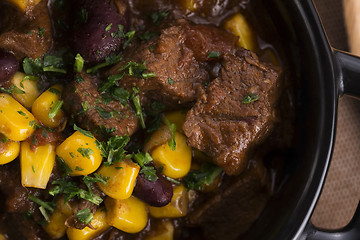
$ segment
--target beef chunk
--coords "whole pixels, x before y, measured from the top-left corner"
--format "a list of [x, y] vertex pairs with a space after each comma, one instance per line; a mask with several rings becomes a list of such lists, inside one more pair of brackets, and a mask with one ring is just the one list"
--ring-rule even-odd
[[[147, 100], [154, 100], [165, 103], [172, 107], [186, 104], [195, 101], [198, 91], [203, 88], [203, 83], [210, 81], [211, 77], [208, 70], [210, 67], [206, 62], [214, 59], [207, 59], [208, 53], [216, 50], [220, 53], [232, 51], [235, 41], [227, 33], [210, 26], [193, 26], [183, 20], [179, 20], [175, 25], [162, 30], [160, 36], [146, 42], [135, 44], [125, 53], [124, 60], [110, 70], [109, 74], [119, 74], [118, 69], [131, 61], [139, 63], [145, 63], [148, 72], [157, 74], [155, 77], [145, 79], [132, 76], [126, 76], [120, 80], [120, 85], [129, 89], [134, 86], [139, 87], [142, 93], [142, 103], [146, 105]], [[218, 34], [222, 35], [222, 37], [213, 37]]]
[[267, 172], [263, 165], [259, 162], [251, 161], [249, 168], [239, 176], [230, 178], [226, 186], [222, 186], [220, 192], [198, 204], [199, 205], [188, 217], [190, 223], [200, 226], [203, 230], [206, 239], [217, 239], [228, 240], [237, 239], [248, 230], [253, 223], [259, 216], [266, 204], [271, 194], [267, 184], [269, 181]]
[[121, 103], [116, 101], [104, 102], [97, 89], [98, 78], [82, 73], [81, 73], [73, 83], [67, 85], [67, 89], [64, 93], [64, 106], [66, 111], [74, 116], [79, 126], [94, 133], [99, 140], [105, 137], [103, 133], [108, 133], [111, 135], [117, 135], [121, 136], [126, 135], [132, 135], [138, 127], [138, 119], [130, 105], [123, 106]]
[[[225, 55], [222, 65], [223, 65], [219, 78], [215, 79], [201, 96], [195, 105], [188, 113], [183, 128], [185, 134], [188, 138], [188, 144], [206, 153], [213, 158], [214, 162], [223, 168], [226, 173], [232, 175], [241, 173], [246, 167], [252, 149], [268, 135], [272, 128], [275, 118], [275, 102], [278, 94], [279, 76], [277, 72], [271, 68], [259, 62], [258, 58], [251, 52], [244, 50], [239, 50], [236, 55], [229, 54]], [[259, 99], [256, 101], [245, 103], [244, 101], [247, 97]]]
[[[17, 17], [13, 20], [17, 21], [15, 25], [14, 23], [8, 24], [13, 27], [0, 34], [0, 48], [10, 51], [14, 52], [15, 56], [20, 59], [24, 57], [38, 58], [43, 56], [51, 47], [52, 43], [51, 23], [47, 6], [47, 0], [43, 0], [30, 11], [27, 11], [22, 18]], [[11, 19], [4, 19], [7, 21], [11, 21]]]

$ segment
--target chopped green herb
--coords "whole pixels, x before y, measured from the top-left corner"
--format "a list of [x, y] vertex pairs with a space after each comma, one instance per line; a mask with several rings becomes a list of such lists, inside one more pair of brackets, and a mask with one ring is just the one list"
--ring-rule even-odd
[[91, 132], [85, 130], [79, 127], [78, 127], [75, 123], [73, 127], [74, 131], [78, 131], [84, 135], [91, 138], [95, 138], [94, 137], [91, 133]]
[[51, 212], [53, 212], [55, 208], [55, 204], [51, 202], [47, 202], [43, 201], [36, 197], [31, 195], [28, 195], [29, 200], [39, 205], [40, 206], [41, 206], [47, 210]]
[[74, 69], [75, 72], [78, 73], [82, 71], [84, 64], [84, 60], [80, 54], [78, 53], [75, 58]]
[[91, 209], [88, 208], [80, 210], [76, 213], [76, 215], [79, 220], [80, 221], [85, 224], [89, 224], [93, 219], [93, 215], [90, 210]]
[[94, 151], [90, 148], [80, 148], [82, 147], [78, 148], [77, 150], [82, 156], [87, 158], [90, 159], [90, 155], [94, 154]]
[[123, 45], [123, 49], [127, 49], [126, 48], [131, 42], [135, 34], [135, 30], [130, 30], [132, 31], [129, 31], [125, 34], [126, 38], [126, 39]]
[[[78, 167], [80, 166], [76, 166], [75, 169], [77, 171], [83, 171], [85, 169]], [[71, 156], [71, 153], [70, 154]]]
[[92, 74], [96, 73], [99, 69], [109, 66], [113, 65], [121, 61], [122, 59], [122, 55], [120, 54], [118, 55], [114, 54], [110, 54], [109, 56], [105, 58], [105, 62], [101, 63], [98, 64], [92, 67], [87, 69], [86, 72]]
[[39, 208], [40, 212], [43, 216], [47, 223], [48, 222], [49, 223], [50, 222], [50, 218], [49, 215], [46, 210], [43, 206], [40, 206]]
[[17, 111], [20, 115], [25, 116], [27, 116], [25, 115], [27, 114], [22, 111]]
[[104, 92], [113, 87], [118, 85], [118, 81], [126, 74], [124, 73], [119, 73], [121, 74], [112, 75], [107, 78], [107, 82], [106, 80], [99, 88], [99, 92]]
[[215, 179], [222, 171], [222, 169], [218, 166], [211, 163], [203, 163], [200, 169], [191, 171], [185, 176], [184, 181], [184, 186], [189, 189], [199, 190], [203, 190], [204, 186], [208, 186], [212, 184]]
[[123, 106], [126, 106], [130, 98], [130, 92], [127, 90], [123, 88], [119, 87], [116, 88], [115, 87], [111, 94], [111, 97], [116, 100], [120, 102]]
[[94, 177], [86, 176], [83, 177], [83, 181], [84, 183], [87, 187], [89, 192], [92, 193], [92, 191], [91, 184], [98, 182], [102, 183], [102, 184], [106, 185], [108, 180], [111, 178], [109, 177], [102, 177], [100, 174], [100, 176], [96, 173], [95, 172]]
[[110, 23], [110, 24], [106, 26], [105, 31], [110, 31], [111, 27], [112, 27], [112, 23]]
[[249, 94], [242, 99], [242, 103], [247, 104], [254, 102], [259, 100], [259, 96], [256, 94]]
[[86, 100], [85, 102], [81, 102], [82, 107], [84, 112], [87, 112], [89, 108], [88, 107], [88, 103]]
[[50, 110], [48, 116], [51, 119], [53, 119], [57, 114], [60, 110], [63, 104], [63, 101], [61, 100], [57, 100], [50, 108]]
[[181, 182], [175, 179], [168, 177], [166, 177], [167, 180], [177, 185], [180, 185], [181, 183]]
[[75, 78], [75, 80], [77, 83], [84, 82], [84, 78], [82, 76], [76, 75]]
[[160, 25], [165, 18], [169, 15], [169, 12], [153, 12], [150, 16], [151, 19], [154, 24], [159, 25]]
[[54, 88], [50, 88], [49, 91], [52, 93], [57, 95], [61, 93], [60, 92], [58, 89]]
[[209, 52], [208, 54], [208, 58], [216, 58], [216, 59], [220, 57], [220, 52], [216, 51], [212, 51], [214, 52]]
[[[73, 159], [75, 156], [76, 155], [72, 152], [69, 152], [69, 154]], [[75, 168], [75, 170], [76, 170], [76, 169]]]
[[43, 129], [42, 132], [42, 136], [45, 138], [49, 137], [48, 136], [48, 131], [45, 129]]
[[35, 169], [33, 164], [32, 166], [32, 170], [35, 174]]
[[116, 162], [120, 162], [125, 156], [126, 152], [125, 147], [131, 139], [126, 135], [123, 136], [114, 136], [110, 138], [107, 142], [102, 142], [96, 141], [96, 143], [98, 147], [101, 151], [101, 155], [106, 159], [105, 166], [109, 166]]
[[57, 156], [56, 155], [56, 160], [58, 165], [61, 172], [63, 172], [64, 177], [65, 176], [68, 176], [69, 174], [73, 172], [73, 171], [69, 165], [67, 164], [66, 163], [61, 157]]
[[88, 19], [88, 13], [86, 9], [82, 8], [81, 8], [79, 12], [79, 17], [82, 23], [86, 23]]
[[39, 74], [42, 70], [42, 63], [40, 58], [34, 59], [36, 60], [29, 58], [24, 58], [23, 63], [23, 69], [26, 75], [34, 75]]
[[20, 89], [16, 86], [14, 85], [12, 85], [8, 88], [1, 87], [0, 90], [2, 92], [12, 94], [25, 94], [25, 91], [24, 91]]
[[143, 41], [148, 41], [152, 39], [158, 35], [157, 33], [149, 31], [146, 31], [146, 32], [140, 35], [139, 34], [139, 39]]
[[39, 37], [43, 37], [44, 35], [44, 28], [40, 28], [39, 26], [38, 31], [38, 35]]
[[136, 115], [140, 118], [140, 122], [143, 129], [147, 128], [146, 127], [144, 118], [140, 101], [139, 95], [137, 93], [140, 91], [135, 88], [133, 88], [134, 91], [132, 96], [132, 100], [136, 110]]
[[153, 161], [153, 160], [150, 154], [148, 153], [143, 153], [139, 152], [135, 154], [134, 153], [133, 158], [137, 164], [138, 163], [141, 168], [140, 173], [144, 174], [145, 179], [149, 180], [150, 181], [155, 182], [158, 178], [156, 174], [156, 169], [152, 166], [147, 166], [147, 164], [148, 164]]
[[112, 114], [104, 109], [103, 107], [99, 106], [95, 106], [95, 109], [102, 119], [107, 119], [112, 118]]
[[0, 142], [5, 143], [8, 141], [8, 138], [6, 137], [7, 136], [1, 133], [0, 134]]
[[165, 116], [164, 121], [165, 123], [168, 127], [171, 133], [171, 138], [168, 142], [168, 144], [171, 150], [175, 151], [176, 149], [175, 132], [176, 134], [176, 125], [174, 123], [170, 123], [170, 122]]
[[174, 83], [174, 80], [169, 77], [168, 79], [168, 83], [171, 85], [175, 84]]
[[45, 72], [53, 72], [66, 74], [67, 72], [65, 68], [65, 63], [62, 57], [57, 56], [53, 55], [45, 54], [44, 57], [43, 61], [43, 65], [42, 70]]

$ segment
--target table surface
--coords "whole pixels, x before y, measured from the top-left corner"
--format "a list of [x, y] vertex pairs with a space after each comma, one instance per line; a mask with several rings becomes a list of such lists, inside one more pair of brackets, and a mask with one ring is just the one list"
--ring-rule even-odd
[[[351, 220], [360, 199], [360, 149], [359, 145], [360, 141], [360, 101], [346, 96], [339, 98], [337, 131], [334, 151], [330, 167], [322, 193], [311, 219], [312, 223], [316, 226], [327, 229], [335, 229], [343, 227]], [[348, 51], [347, 36], [344, 21], [343, 5], [342, 0], [313, 0], [321, 18], [330, 43], [334, 47], [341, 50]]]

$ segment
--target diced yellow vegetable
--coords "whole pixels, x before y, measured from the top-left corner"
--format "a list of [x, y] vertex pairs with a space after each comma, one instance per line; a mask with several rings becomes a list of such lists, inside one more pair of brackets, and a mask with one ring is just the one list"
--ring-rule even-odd
[[104, 208], [101, 208], [96, 211], [90, 224], [95, 228], [93, 229], [86, 227], [81, 230], [75, 228], [69, 227], [67, 230], [67, 235], [69, 240], [90, 240], [98, 236], [105, 231], [110, 227], [107, 222], [106, 220], [106, 216], [107, 214]]
[[8, 163], [12, 161], [18, 157], [20, 150], [20, 143], [9, 140], [8, 141], [4, 143], [0, 142], [0, 165]]
[[23, 93], [14, 93], [14, 97], [24, 106], [27, 108], [30, 108], [34, 102], [37, 97], [39, 96], [40, 92], [37, 86], [37, 81], [32, 79], [30, 79], [24, 80], [25, 74], [21, 72], [17, 72], [13, 77], [11, 80], [11, 83], [18, 88], [23, 91], [25, 92]]
[[174, 230], [174, 225], [168, 220], [164, 220], [155, 225], [155, 229], [153, 223], [151, 226], [152, 228], [150, 232], [145, 236], [145, 240], [173, 240]]
[[140, 168], [140, 166], [129, 160], [125, 159], [120, 162], [109, 166], [104, 165], [97, 171], [98, 175], [107, 179], [108, 179], [105, 185], [103, 183], [97, 182], [98, 186], [104, 193], [112, 198], [117, 199], [126, 199], [130, 197], [133, 191]]
[[136, 198], [132, 196], [126, 199], [120, 200], [113, 199], [108, 196], [105, 200], [105, 204], [107, 211], [107, 220], [108, 224], [122, 231], [129, 233], [135, 233], [139, 232], [146, 227], [148, 219], [147, 211], [145, 203]]
[[64, 198], [60, 198], [56, 203], [56, 207], [54, 211], [50, 217], [50, 221], [45, 227], [44, 225], [44, 230], [49, 234], [51, 238], [56, 239], [62, 238], [66, 234], [67, 226], [66, 227], [65, 222], [72, 214], [72, 209], [69, 203], [69, 202], [64, 203]]
[[0, 240], [6, 240], [5, 236], [4, 235], [0, 233]]
[[226, 29], [231, 32], [235, 35], [239, 37], [238, 45], [244, 48], [249, 50], [254, 51], [257, 49], [257, 44], [255, 35], [249, 24], [243, 15], [239, 13], [237, 13], [234, 15], [229, 19], [225, 22], [225, 29]]
[[62, 104], [62, 100], [60, 100], [61, 95], [63, 88], [61, 85], [54, 85], [47, 90], [38, 97], [35, 101], [32, 106], [32, 112], [35, 117], [43, 124], [48, 127], [54, 128], [60, 125], [64, 117], [64, 113], [61, 108]]
[[15, 141], [22, 141], [28, 138], [34, 131], [33, 124], [35, 123], [35, 119], [33, 115], [25, 108], [11, 96], [8, 94], [2, 93], [0, 96], [0, 133], [4, 134], [8, 139]]
[[55, 160], [55, 146], [51, 144], [44, 145], [42, 146], [38, 146], [32, 149], [30, 148], [30, 144], [26, 141], [21, 143], [20, 163], [21, 161], [21, 182], [24, 187], [31, 187], [45, 189], [49, 180], [50, 176], [52, 172]]
[[34, 6], [40, 2], [40, 0], [5, 0], [11, 3], [17, 7], [21, 10], [24, 11]]
[[163, 173], [167, 176], [173, 178], [180, 178], [185, 176], [189, 172], [191, 165], [191, 161], [192, 157], [191, 148], [186, 144], [186, 140], [185, 136], [177, 132], [176, 131], [175, 136], [176, 147], [175, 150], [171, 150], [168, 144], [168, 142], [154, 149], [151, 154], [155, 164], [158, 168], [163, 166]]
[[87, 175], [92, 173], [97, 170], [100, 165], [102, 161], [101, 153], [95, 143], [96, 139], [93, 137], [85, 136], [82, 132], [76, 131], [56, 148], [56, 154], [64, 160], [66, 164], [70, 167], [72, 171], [69, 176], [74, 176]]
[[183, 110], [176, 110], [178, 111], [167, 112], [164, 117], [168, 119], [170, 123], [174, 123], [176, 126], [176, 130], [180, 132], [181, 133], [183, 133], [182, 127], [185, 121], [186, 117], [186, 112]]
[[167, 205], [163, 207], [153, 207], [149, 206], [150, 215], [156, 218], [173, 218], [186, 216], [188, 211], [189, 198], [188, 197], [188, 192], [184, 186], [183, 185], [179, 185], [174, 187], [173, 192], [173, 196], [170, 203]]

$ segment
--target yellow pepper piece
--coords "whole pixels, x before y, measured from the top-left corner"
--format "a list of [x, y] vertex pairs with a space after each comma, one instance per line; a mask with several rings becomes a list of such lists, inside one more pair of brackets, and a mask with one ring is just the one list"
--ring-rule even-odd
[[173, 240], [174, 230], [174, 225], [168, 220], [164, 220], [155, 225], [155, 229], [152, 227], [154, 227], [153, 223], [151, 226], [152, 228], [150, 232], [145, 236], [144, 240]]
[[56, 148], [56, 154], [65, 161], [66, 164], [70, 167], [72, 171], [69, 176], [74, 176], [87, 175], [92, 173], [97, 170], [100, 165], [102, 161], [101, 153], [95, 143], [96, 139], [93, 137], [85, 136], [82, 132], [76, 131]]
[[52, 172], [55, 160], [55, 146], [51, 144], [46, 144], [48, 145], [34, 147], [34, 149], [30, 149], [30, 145], [27, 141], [21, 142], [20, 164], [21, 162], [21, 182], [24, 187], [33, 187], [38, 188], [45, 189], [49, 180], [50, 176]]
[[23, 93], [14, 93], [14, 97], [24, 106], [27, 108], [30, 108], [35, 100], [40, 94], [40, 92], [37, 86], [37, 81], [32, 79], [28, 79], [24, 80], [26, 76], [25, 74], [21, 72], [17, 72], [13, 77], [11, 80], [11, 83], [18, 88], [23, 91], [25, 92]]
[[185, 4], [185, 8], [190, 11], [192, 12], [196, 10], [197, 8], [197, 4], [195, 0], [187, 0], [183, 3]]
[[117, 199], [126, 199], [130, 197], [133, 191], [140, 168], [140, 166], [129, 160], [125, 159], [120, 162], [109, 166], [104, 165], [97, 171], [98, 175], [107, 179], [108, 179], [105, 185], [103, 183], [97, 182], [98, 186], [104, 193], [112, 198]]
[[149, 206], [149, 209], [150, 215], [156, 218], [173, 218], [186, 216], [188, 211], [188, 207], [189, 201], [188, 192], [184, 186], [183, 185], [179, 185], [174, 187], [173, 192], [173, 196], [170, 203], [167, 205], [163, 207], [155, 207]]
[[176, 110], [178, 111], [174, 111], [165, 113], [165, 118], [167, 118], [168, 119], [170, 123], [174, 123], [176, 126], [176, 130], [180, 132], [181, 133], [183, 133], [182, 127], [184, 123], [186, 118], [186, 114], [188, 114], [183, 110]]
[[54, 211], [50, 217], [50, 221], [45, 227], [44, 225], [44, 229], [49, 235], [52, 239], [57, 239], [61, 238], [66, 235], [67, 225], [66, 227], [65, 222], [72, 214], [72, 209], [69, 203], [69, 202], [64, 203], [64, 198], [60, 198], [56, 203], [56, 207]]
[[35, 117], [43, 124], [48, 127], [54, 128], [60, 125], [64, 117], [64, 112], [61, 110], [62, 102], [60, 99], [63, 88], [61, 85], [54, 85], [47, 90], [38, 97], [35, 101], [32, 106], [32, 112]]
[[226, 29], [234, 34], [234, 35], [239, 37], [238, 45], [244, 48], [249, 50], [254, 51], [257, 49], [257, 44], [255, 35], [249, 24], [243, 15], [239, 13], [234, 14], [230, 19], [225, 22], [225, 29]]
[[153, 159], [154, 159], [154, 163], [158, 168], [163, 166], [163, 174], [171, 178], [180, 178], [185, 176], [189, 172], [191, 165], [192, 154], [191, 149], [186, 143], [186, 139], [185, 136], [177, 132], [176, 131], [175, 136], [176, 147], [175, 150], [171, 150], [168, 143], [163, 144], [153, 150], [151, 154]]
[[17, 7], [21, 10], [25, 12], [27, 9], [32, 7], [36, 5], [41, 1], [39, 0], [5, 0], [8, 1], [10, 3], [11, 3]]
[[20, 143], [9, 140], [8, 141], [4, 143], [0, 142], [0, 165], [8, 163], [12, 161], [17, 158], [20, 152]]
[[22, 141], [28, 138], [34, 131], [33, 124], [35, 123], [35, 119], [33, 115], [25, 108], [11, 96], [8, 94], [2, 93], [0, 96], [0, 133], [4, 134], [8, 139], [15, 141]]
[[90, 224], [95, 228], [93, 229], [86, 227], [82, 230], [70, 227], [67, 230], [67, 235], [69, 240], [90, 240], [98, 236], [105, 231], [110, 227], [107, 222], [106, 219], [106, 212], [104, 208], [101, 208], [96, 211]]
[[108, 197], [105, 200], [105, 204], [107, 211], [107, 220], [108, 224], [122, 231], [129, 233], [135, 233], [139, 232], [147, 226], [148, 217], [145, 203], [135, 197], [131, 196], [130, 198], [119, 200]]

